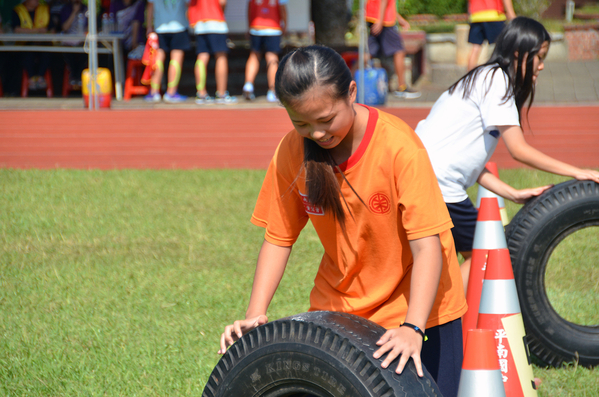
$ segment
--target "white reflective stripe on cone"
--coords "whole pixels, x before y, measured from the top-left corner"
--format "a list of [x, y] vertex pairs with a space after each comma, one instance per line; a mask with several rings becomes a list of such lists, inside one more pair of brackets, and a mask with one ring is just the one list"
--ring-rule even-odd
[[502, 376], [500, 370], [466, 370], [462, 369], [458, 391], [458, 397], [506, 397]]
[[476, 207], [477, 209], [480, 208], [481, 198], [488, 198], [493, 197], [497, 198], [498, 202], [498, 206], [500, 209], [505, 208], [505, 203], [503, 197], [500, 196], [479, 185], [477, 196]]
[[501, 221], [477, 221], [475, 231], [473, 245], [473, 249], [482, 249], [486, 250], [507, 248], [507, 244], [503, 225]]
[[521, 313], [516, 287], [514, 280], [490, 280], [484, 279], [479, 309], [479, 314], [496, 314], [505, 315]]

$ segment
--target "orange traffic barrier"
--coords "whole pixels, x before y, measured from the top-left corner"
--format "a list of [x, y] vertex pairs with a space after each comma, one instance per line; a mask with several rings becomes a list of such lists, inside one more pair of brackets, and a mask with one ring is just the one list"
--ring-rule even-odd
[[537, 395], [528, 350], [524, 342], [525, 332], [509, 253], [508, 249], [489, 250], [487, 266], [480, 303], [478, 322], [478, 328], [489, 329], [493, 331], [496, 345], [496, 354], [501, 372], [506, 394], [511, 397], [533, 397]]
[[466, 346], [458, 390], [458, 397], [505, 397], [506, 394], [502, 380], [499, 364], [495, 350], [495, 344], [492, 331], [484, 329], [468, 330], [465, 346]]
[[498, 202], [496, 198], [482, 198], [478, 214], [474, 237], [470, 271], [468, 281], [466, 297], [468, 308], [466, 313], [463, 317], [463, 338], [465, 341], [468, 330], [477, 328], [478, 312], [487, 259], [487, 254], [490, 249], [498, 249], [507, 248], [507, 244], [505, 234], [498, 207]]

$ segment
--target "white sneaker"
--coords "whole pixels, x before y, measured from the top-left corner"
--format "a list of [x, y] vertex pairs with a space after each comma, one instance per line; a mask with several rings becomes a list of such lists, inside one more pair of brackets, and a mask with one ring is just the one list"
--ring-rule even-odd
[[214, 98], [206, 94], [207, 95], [202, 96], [198, 93], [196, 93], [195, 103], [199, 105], [206, 104], [213, 104], [214, 102]]
[[278, 102], [278, 98], [277, 98], [275, 93], [274, 90], [268, 90], [266, 97], [268, 103], [269, 102], [274, 103], [274, 102]]
[[222, 96], [217, 93], [216, 92], [216, 96], [215, 100], [216, 104], [232, 104], [237, 103], [237, 98], [233, 96], [230, 96], [228, 91], [225, 91], [225, 94]]
[[243, 87], [243, 96], [245, 99], [250, 101], [255, 99], [253, 83], [246, 82]]

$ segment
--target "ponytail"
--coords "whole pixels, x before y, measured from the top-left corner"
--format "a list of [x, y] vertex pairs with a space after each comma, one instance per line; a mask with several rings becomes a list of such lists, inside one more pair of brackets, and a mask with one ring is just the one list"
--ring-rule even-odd
[[[324, 46], [310, 46], [298, 49], [286, 55], [281, 61], [275, 77], [275, 90], [278, 98], [284, 106], [289, 107], [296, 105], [306, 91], [315, 85], [331, 87], [331, 93], [335, 99], [348, 98], [350, 84], [353, 79], [350, 71], [342, 57], [336, 51]], [[321, 147], [311, 139], [304, 138], [304, 155], [303, 166], [306, 176], [307, 199], [310, 204], [321, 208], [328, 213], [332, 213], [341, 226], [345, 228], [345, 213], [341, 198], [348, 209], [335, 173], [335, 169], [345, 178], [327, 149]]]

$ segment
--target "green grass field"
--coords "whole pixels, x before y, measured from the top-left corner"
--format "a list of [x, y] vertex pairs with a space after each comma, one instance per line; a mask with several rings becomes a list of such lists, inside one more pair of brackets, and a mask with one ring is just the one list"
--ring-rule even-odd
[[[2, 169], [0, 175], [0, 393], [4, 396], [200, 396], [207, 378], [218, 359], [218, 340], [223, 326], [245, 314], [257, 254], [264, 231], [250, 224], [249, 219], [265, 171], [198, 170], [194, 171], [113, 171], [33, 170], [23, 171]], [[323, 251], [312, 228], [308, 226], [294, 248], [287, 271], [269, 311], [270, 320], [307, 310], [309, 292]], [[599, 372], [572, 365], [553, 370], [535, 367], [535, 375], [544, 380], [539, 396], [599, 396]], [[517, 187], [556, 183], [564, 179], [542, 173], [520, 170], [501, 172], [502, 179]], [[557, 304], [567, 305], [572, 291], [558, 291], [554, 295]], [[582, 306], [578, 316], [597, 325], [597, 310], [588, 314]], [[513, 217], [519, 206], [509, 204], [508, 213]], [[582, 277], [578, 274], [557, 274], [557, 278]]]

